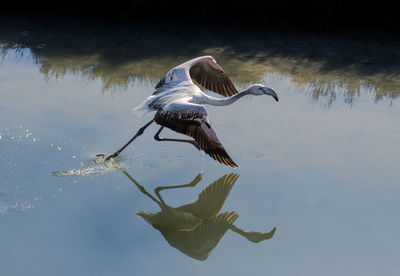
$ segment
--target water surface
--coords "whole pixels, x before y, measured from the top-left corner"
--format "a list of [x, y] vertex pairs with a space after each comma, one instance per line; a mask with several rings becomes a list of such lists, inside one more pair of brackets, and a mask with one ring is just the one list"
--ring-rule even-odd
[[[125, 275], [129, 274], [222, 275], [264, 274], [285, 275], [395, 275], [399, 273], [400, 243], [400, 190], [398, 165], [400, 161], [399, 61], [400, 51], [399, 45], [345, 39], [272, 33], [228, 32], [219, 34], [203, 31], [194, 36], [190, 30], [163, 33], [150, 27], [131, 29], [94, 28], [77, 25], [50, 25], [45, 28], [39, 23], [25, 23], [1, 26], [0, 108], [0, 270], [2, 275]], [[103, 164], [95, 154], [113, 152], [150, 119], [136, 117], [131, 110], [154, 91], [153, 86], [170, 68], [183, 61], [204, 54], [212, 54], [240, 89], [256, 81], [275, 88], [279, 95], [279, 104], [269, 97], [247, 97], [228, 107], [207, 107], [213, 126], [231, 157], [240, 165], [240, 169], [232, 169], [216, 162], [190, 145], [175, 143], [158, 143], [152, 139], [157, 127], [152, 125], [113, 163]], [[203, 225], [208, 225], [206, 238], [216, 237], [201, 258], [176, 244], [184, 240], [180, 233], [171, 237], [152, 226], [135, 212], [160, 212], [160, 207], [145, 191], [159, 201], [154, 189], [158, 187], [182, 185], [197, 181], [188, 187], [162, 190], [160, 194], [168, 206], [176, 207], [195, 202], [201, 192], [211, 185], [230, 176], [230, 187], [214, 200], [223, 203], [215, 215], [231, 213], [231, 217], [215, 227], [215, 218], [204, 218]], [[255, 244], [237, 231], [268, 233], [276, 227], [274, 234]], [[179, 137], [170, 130], [164, 136]]]

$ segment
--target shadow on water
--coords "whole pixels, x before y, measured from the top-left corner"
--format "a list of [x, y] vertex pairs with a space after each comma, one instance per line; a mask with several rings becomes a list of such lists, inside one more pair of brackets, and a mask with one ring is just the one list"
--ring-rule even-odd
[[216, 246], [227, 231], [230, 230], [244, 237], [251, 242], [256, 243], [272, 238], [275, 232], [276, 228], [267, 233], [255, 232], [247, 232], [237, 227], [233, 224], [239, 215], [233, 211], [219, 213], [222, 207], [239, 175], [232, 173], [223, 176], [211, 184], [202, 191], [195, 202], [186, 204], [175, 208], [166, 204], [160, 193], [163, 190], [189, 187], [193, 187], [202, 180], [203, 173], [198, 174], [190, 183], [184, 185], [168, 186], [162, 186], [158, 187], [154, 190], [156, 197], [147, 192], [145, 188], [141, 185], [127, 172], [122, 172], [137, 186], [139, 190], [153, 201], [159, 205], [161, 211], [156, 213], [152, 213], [145, 211], [137, 211], [136, 214], [142, 218], [160, 232], [169, 244], [190, 257], [200, 260], [206, 260]]
[[317, 101], [322, 101], [329, 104], [336, 100], [338, 89], [344, 90], [345, 101], [350, 103], [365, 89], [371, 92], [376, 101], [386, 97], [390, 100], [398, 98], [400, 94], [400, 47], [398, 41], [391, 41], [390, 37], [382, 40], [390, 43], [362, 40], [355, 36], [339, 37], [334, 35], [328, 36], [317, 36], [310, 34], [299, 35], [286, 33], [272, 32], [265, 33], [246, 30], [213, 30], [184, 27], [177, 29], [157, 26], [92, 25], [75, 21], [60, 23], [46, 20], [40, 21], [20, 21], [0, 26], [0, 50], [4, 55], [11, 50], [18, 51], [22, 54], [24, 49], [29, 49], [33, 60], [46, 78], [61, 78], [68, 73], [81, 76], [90, 80], [100, 79], [103, 83], [103, 91], [118, 88], [125, 89], [135, 81], [148, 81], [155, 83], [173, 66], [194, 57], [207, 54], [213, 55], [219, 62], [237, 85], [243, 86], [250, 82], [261, 82], [266, 74], [278, 73], [280, 77], [290, 78], [299, 88]]

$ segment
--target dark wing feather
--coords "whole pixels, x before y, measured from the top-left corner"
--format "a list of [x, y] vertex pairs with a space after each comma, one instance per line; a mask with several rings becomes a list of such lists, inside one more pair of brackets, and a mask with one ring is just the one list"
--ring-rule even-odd
[[178, 211], [188, 212], [200, 218], [205, 219], [218, 213], [222, 207], [232, 187], [236, 181], [240, 174], [231, 173], [223, 176], [216, 181], [211, 184], [200, 193], [198, 198], [195, 202], [188, 204], [175, 208]]
[[155, 122], [179, 133], [192, 137], [197, 143], [200, 149], [217, 161], [226, 165], [234, 167], [238, 167], [230, 157], [222, 145], [214, 130], [212, 129], [207, 117], [207, 113], [204, 107], [200, 105], [190, 104], [171, 103], [163, 109], [158, 111], [155, 116]]
[[207, 89], [214, 92], [226, 97], [229, 97], [238, 93], [238, 92], [233, 84], [222, 68], [216, 63], [214, 59], [210, 58], [199, 62], [192, 66], [189, 71], [191, 78], [193, 79], [202, 86]]
[[155, 89], [157, 89], [161, 87], [165, 82], [165, 78], [167, 77], [162, 77], [164, 78], [160, 79], [160, 81], [156, 84]]

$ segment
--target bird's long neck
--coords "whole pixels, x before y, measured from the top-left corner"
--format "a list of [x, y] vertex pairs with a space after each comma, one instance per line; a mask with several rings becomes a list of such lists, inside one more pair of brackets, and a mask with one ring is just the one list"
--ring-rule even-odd
[[221, 99], [208, 96], [203, 99], [203, 103], [212, 105], [217, 106], [224, 106], [229, 105], [233, 103], [242, 97], [251, 93], [248, 91], [250, 90], [246, 89], [230, 97]]

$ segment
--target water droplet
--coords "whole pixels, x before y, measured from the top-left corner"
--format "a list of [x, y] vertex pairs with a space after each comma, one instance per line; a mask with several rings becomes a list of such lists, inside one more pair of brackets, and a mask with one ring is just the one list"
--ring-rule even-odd
[[74, 155], [71, 157], [74, 159], [77, 157]]
[[59, 146], [57, 146], [57, 149], [60, 151], [63, 149]]

